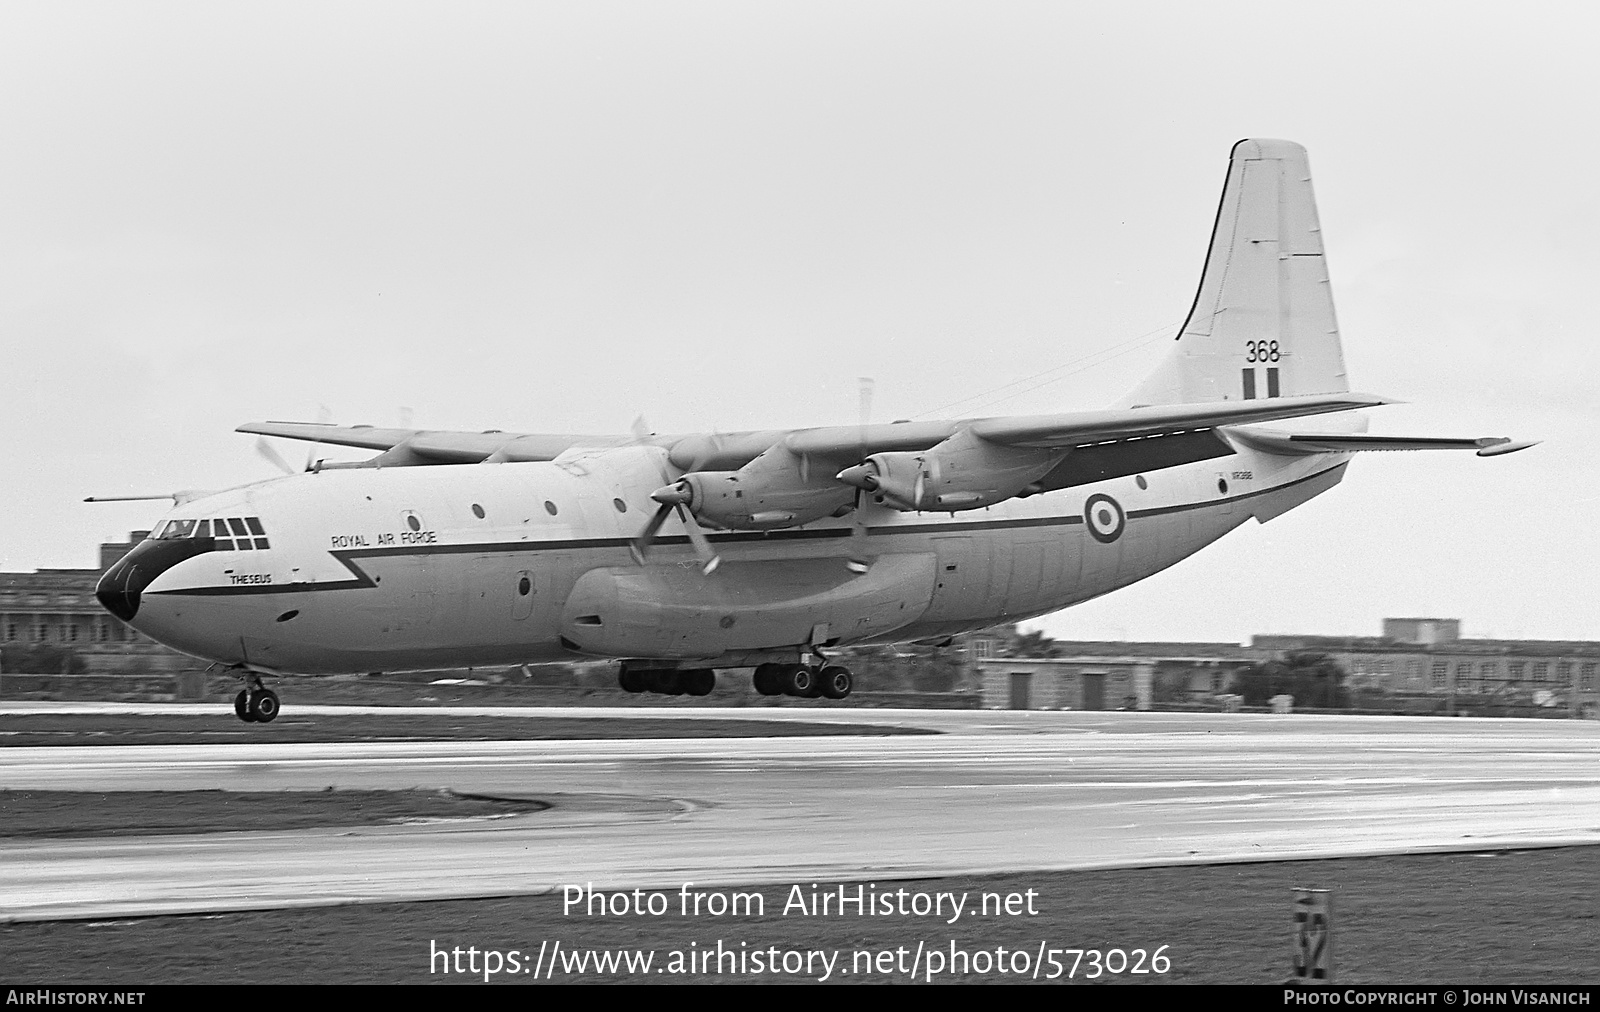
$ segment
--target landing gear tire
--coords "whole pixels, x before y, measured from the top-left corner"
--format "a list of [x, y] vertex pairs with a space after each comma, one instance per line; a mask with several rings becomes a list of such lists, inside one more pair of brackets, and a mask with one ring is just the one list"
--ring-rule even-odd
[[252, 714], [250, 706], [250, 694], [248, 690], [240, 690], [234, 700], [234, 707], [236, 715], [243, 722], [255, 722], [257, 718]]
[[681, 695], [684, 691], [682, 673], [676, 670], [661, 670], [653, 673], [653, 684], [651, 688], [653, 692], [669, 695]]
[[807, 666], [797, 664], [784, 667], [782, 675], [781, 688], [785, 695], [804, 698], [818, 694], [816, 673]]
[[783, 666], [778, 664], [763, 664], [756, 667], [752, 679], [753, 686], [760, 695], [767, 696], [775, 696], [785, 694], [782, 682], [784, 671]]
[[281, 710], [278, 696], [271, 689], [261, 689], [250, 694], [249, 709], [250, 719], [262, 723], [270, 722], [276, 718]]
[[695, 669], [680, 673], [680, 683], [684, 692], [691, 696], [703, 697], [711, 694], [715, 687], [715, 672], [710, 669]]
[[849, 669], [839, 666], [827, 666], [822, 669], [819, 675], [818, 682], [822, 695], [830, 699], [841, 700], [849, 696], [853, 688], [853, 677]]
[[619, 685], [626, 692], [636, 694], [648, 691], [650, 686], [645, 674], [637, 670], [623, 669], [619, 674]]

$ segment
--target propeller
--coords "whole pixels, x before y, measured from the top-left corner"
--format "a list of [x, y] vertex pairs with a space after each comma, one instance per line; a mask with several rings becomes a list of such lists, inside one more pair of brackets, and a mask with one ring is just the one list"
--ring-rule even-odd
[[257, 453], [278, 469], [288, 475], [299, 473], [264, 437], [258, 437], [255, 443]]
[[701, 563], [703, 575], [709, 576], [720, 566], [721, 560], [688, 508], [692, 501], [692, 492], [688, 484], [680, 481], [661, 488], [652, 493], [651, 499], [661, 504], [644, 529], [631, 545], [636, 561], [642, 565], [646, 561], [649, 549], [669, 514], [676, 512]]
[[[316, 452], [320, 444], [320, 440], [313, 441], [307, 455], [305, 466], [298, 470], [292, 465], [263, 437], [258, 437], [255, 443], [256, 452], [286, 475], [290, 475], [317, 470]], [[327, 425], [331, 423], [332, 411], [325, 405], [319, 405], [316, 424]], [[411, 409], [401, 409], [408, 416]]]

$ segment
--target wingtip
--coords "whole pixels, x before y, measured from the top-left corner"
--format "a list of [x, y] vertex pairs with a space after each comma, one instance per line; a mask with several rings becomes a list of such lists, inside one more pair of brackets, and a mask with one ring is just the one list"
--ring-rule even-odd
[[1484, 446], [1476, 451], [1476, 456], [1487, 457], [1503, 455], [1519, 451], [1538, 445], [1541, 441], [1513, 441], [1508, 438], [1502, 438], [1489, 445]]
[[1353, 392], [1348, 396], [1367, 402], [1367, 406], [1405, 405], [1411, 402], [1400, 399], [1381, 395]]

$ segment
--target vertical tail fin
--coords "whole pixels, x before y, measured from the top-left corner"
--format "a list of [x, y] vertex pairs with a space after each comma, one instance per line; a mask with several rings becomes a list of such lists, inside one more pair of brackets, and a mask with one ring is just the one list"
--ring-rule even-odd
[[1290, 141], [1246, 138], [1235, 145], [1197, 296], [1168, 359], [1122, 402], [1126, 405], [1190, 403], [1349, 391], [1305, 148]]

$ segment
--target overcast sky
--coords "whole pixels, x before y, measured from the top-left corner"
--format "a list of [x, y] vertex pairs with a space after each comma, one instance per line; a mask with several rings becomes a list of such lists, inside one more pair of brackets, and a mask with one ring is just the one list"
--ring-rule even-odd
[[851, 423], [861, 375], [876, 378], [875, 419], [1050, 412], [1106, 406], [1156, 365], [1191, 302], [1231, 144], [1242, 136], [1288, 137], [1309, 148], [1352, 386], [1411, 402], [1374, 413], [1373, 433], [1546, 439], [1513, 457], [1373, 453], [1356, 458], [1342, 486], [1264, 527], [1251, 524], [1167, 573], [1044, 621], [1056, 637], [1242, 640], [1259, 631], [1375, 634], [1384, 615], [1459, 616], [1468, 635], [1600, 639], [1595, 582], [1600, 566], [1596, 316], [1600, 82], [1592, 7], [1581, 4], [700, 3], [0, 3], [0, 479], [4, 484], [0, 569], [94, 565], [97, 541], [151, 525], [165, 504], [83, 505], [84, 495], [230, 486], [276, 474], [233, 427], [249, 420], [314, 418], [440, 428], [625, 432], [638, 415], [659, 432]]

